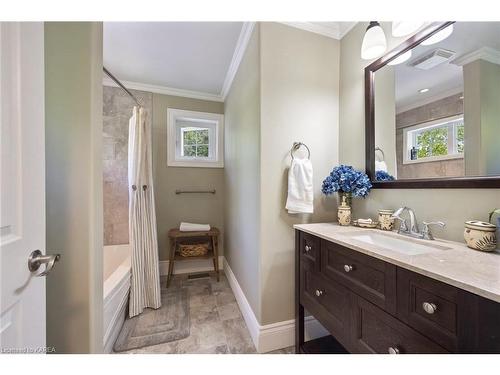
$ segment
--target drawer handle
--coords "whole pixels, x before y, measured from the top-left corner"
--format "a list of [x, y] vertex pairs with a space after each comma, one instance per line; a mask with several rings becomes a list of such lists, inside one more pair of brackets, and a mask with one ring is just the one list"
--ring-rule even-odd
[[317, 297], [320, 297], [323, 293], [323, 291], [321, 290], [316, 290], [315, 293]]
[[400, 354], [400, 350], [396, 347], [389, 347], [388, 349], [388, 353], [391, 354]]
[[308, 253], [309, 253], [310, 250], [312, 250], [312, 247], [308, 245], [306, 245], [305, 248], [305, 252]]
[[437, 307], [436, 304], [427, 302], [424, 302], [422, 305], [423, 308], [425, 312], [429, 314], [433, 314], [437, 311]]
[[344, 271], [347, 273], [351, 272], [353, 270], [353, 266], [351, 265], [344, 265]]

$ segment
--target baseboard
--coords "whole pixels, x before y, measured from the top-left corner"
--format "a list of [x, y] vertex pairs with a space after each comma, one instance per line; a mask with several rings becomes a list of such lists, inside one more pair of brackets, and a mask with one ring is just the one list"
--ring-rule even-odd
[[[291, 346], [295, 344], [295, 319], [264, 325], [260, 325], [248, 301], [235, 276], [225, 258], [223, 260], [224, 264], [223, 268], [247, 326], [257, 351], [263, 353]], [[329, 334], [327, 330], [312, 316], [305, 317], [305, 340], [309, 340], [324, 336]]]
[[[213, 264], [211, 259], [194, 259], [190, 260], [186, 260], [180, 261], [174, 263], [174, 274], [196, 273], [198, 272], [213, 271]], [[164, 261], [160, 261], [159, 264], [160, 275], [165, 277], [168, 273], [169, 260]], [[219, 256], [219, 269], [222, 270], [224, 265], [223, 256]]]

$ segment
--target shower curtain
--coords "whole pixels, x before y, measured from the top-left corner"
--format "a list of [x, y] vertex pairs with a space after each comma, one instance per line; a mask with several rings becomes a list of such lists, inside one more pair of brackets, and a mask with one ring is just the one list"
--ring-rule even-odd
[[159, 308], [161, 304], [161, 298], [159, 278], [159, 268], [156, 221], [152, 172], [152, 146], [151, 129], [146, 120], [146, 114], [143, 108], [134, 107], [132, 116], [129, 122], [128, 169], [129, 189], [129, 230], [132, 253], [131, 288], [130, 293], [129, 316], [133, 317], [141, 313], [144, 308]]

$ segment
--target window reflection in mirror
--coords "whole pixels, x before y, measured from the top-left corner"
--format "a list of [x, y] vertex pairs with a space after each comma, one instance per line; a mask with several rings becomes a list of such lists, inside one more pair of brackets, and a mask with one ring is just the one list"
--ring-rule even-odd
[[454, 177], [500, 176], [500, 22], [456, 22], [411, 50], [408, 60], [392, 65], [386, 65], [375, 73], [375, 169], [379, 180], [396, 179], [420, 179]]

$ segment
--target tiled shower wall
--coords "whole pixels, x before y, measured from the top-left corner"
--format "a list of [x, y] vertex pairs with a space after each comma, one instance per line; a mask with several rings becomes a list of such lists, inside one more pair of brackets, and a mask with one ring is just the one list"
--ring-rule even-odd
[[[129, 122], [135, 102], [119, 88], [115, 87], [103, 86], [103, 175], [104, 245], [129, 244], [128, 227], [128, 198], [127, 179], [128, 157], [128, 130]], [[147, 115], [147, 121], [152, 122], [152, 93], [134, 90], [130, 90], [144, 107]]]
[[463, 113], [463, 94], [459, 93], [401, 113], [396, 114], [396, 144], [397, 166], [397, 175], [398, 179], [422, 178], [447, 177], [462, 177], [465, 173], [464, 159], [454, 159], [439, 161], [410, 164], [403, 164], [403, 131], [405, 127], [411, 126], [417, 124]]

